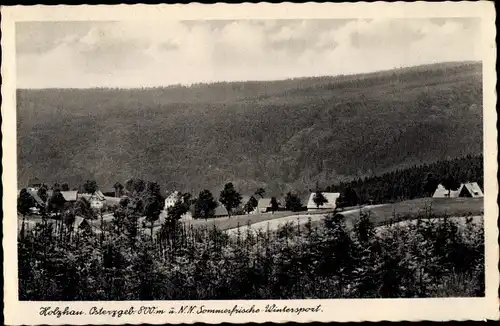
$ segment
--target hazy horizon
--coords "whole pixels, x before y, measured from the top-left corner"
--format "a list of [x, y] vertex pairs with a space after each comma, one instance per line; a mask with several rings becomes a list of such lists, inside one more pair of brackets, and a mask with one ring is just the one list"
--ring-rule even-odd
[[347, 74], [333, 75], [305, 76], [279, 79], [261, 80], [240, 80], [205, 82], [196, 82], [189, 84], [174, 84], [154, 86], [119, 87], [100, 86], [90, 87], [51, 87], [29, 88], [16, 87], [17, 90], [49, 90], [53, 89], [55, 90], [59, 89], [70, 90], [87, 90], [96, 89], [123, 90], [146, 89], [171, 88], [188, 88], [206, 85], [210, 85], [230, 83], [243, 83], [278, 82], [282, 81], [306, 79], [321, 78], [331, 78], [347, 76], [366, 75], [395, 71], [403, 69], [409, 69], [421, 67], [425, 67], [434, 65], [457, 64], [466, 64], [481, 63], [481, 61], [475, 60], [467, 60], [463, 61], [450, 61], [408, 66], [404, 66], [396, 68], [367, 72]]
[[261, 81], [272, 81], [301, 78], [362, 74], [437, 63], [471, 61], [482, 61], [481, 47], [480, 18], [450, 18], [420, 19], [358, 19], [192, 21], [48, 22], [24, 22], [16, 24], [17, 89], [29, 89], [150, 88], [226, 82]]

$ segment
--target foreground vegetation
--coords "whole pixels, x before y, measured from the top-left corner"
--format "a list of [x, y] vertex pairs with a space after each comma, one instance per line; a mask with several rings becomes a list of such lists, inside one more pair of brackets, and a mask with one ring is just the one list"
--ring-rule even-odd
[[419, 219], [416, 224], [392, 226], [377, 233], [368, 215], [362, 215], [351, 232], [347, 230], [341, 216], [332, 214], [318, 227], [288, 224], [273, 232], [250, 232], [231, 237], [217, 229], [188, 228], [176, 223], [165, 223], [155, 239], [146, 232], [138, 232], [137, 220], [132, 216], [116, 216], [108, 233], [94, 234], [90, 231], [73, 232], [72, 228], [62, 228], [56, 232], [49, 224], [40, 223], [32, 232], [21, 231], [19, 235], [19, 300], [155, 300], [243, 299], [357, 298], [435, 297], [444, 296], [466, 297], [484, 295], [484, 245], [482, 225], [470, 222], [460, 225], [445, 217], [437, 220]]

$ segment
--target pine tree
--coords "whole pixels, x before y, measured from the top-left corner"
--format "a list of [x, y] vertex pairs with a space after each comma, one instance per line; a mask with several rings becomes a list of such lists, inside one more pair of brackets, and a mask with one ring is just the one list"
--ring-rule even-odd
[[316, 191], [314, 195], [313, 200], [313, 201], [319, 210], [319, 207], [324, 205], [324, 204], [328, 202], [327, 198], [325, 197], [321, 191], [317, 190]]
[[242, 196], [236, 191], [233, 184], [231, 183], [227, 183], [224, 187], [224, 188], [220, 193], [220, 197], [219, 199], [226, 209], [229, 217], [231, 217], [232, 210], [240, 205], [241, 203]]

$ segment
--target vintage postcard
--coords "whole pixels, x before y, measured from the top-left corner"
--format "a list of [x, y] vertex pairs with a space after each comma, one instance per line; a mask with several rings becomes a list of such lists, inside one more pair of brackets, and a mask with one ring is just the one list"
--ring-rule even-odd
[[9, 325], [204, 323], [463, 320], [498, 319], [497, 137], [494, 4], [488, 2], [378, 3], [332, 4], [264, 4], [68, 6], [2, 7], [2, 92], [4, 307], [5, 322]]

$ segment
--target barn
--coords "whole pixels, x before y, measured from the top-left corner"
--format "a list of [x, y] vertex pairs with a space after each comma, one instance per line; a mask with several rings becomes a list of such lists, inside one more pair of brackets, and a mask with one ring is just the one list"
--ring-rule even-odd
[[468, 183], [462, 183], [457, 190], [453, 190], [449, 191], [441, 184], [439, 184], [434, 193], [432, 198], [451, 198], [466, 197], [479, 198], [484, 197], [483, 193], [477, 182], [470, 182]]
[[[319, 207], [319, 211], [320, 210], [331, 209], [335, 209], [337, 200], [340, 196], [340, 193], [339, 193], [322, 192], [323, 196], [327, 199], [327, 203], [326, 203]], [[318, 208], [314, 201], [315, 192], [314, 192], [310, 194], [307, 204], [307, 210], [310, 211], [317, 211], [318, 209]]]

